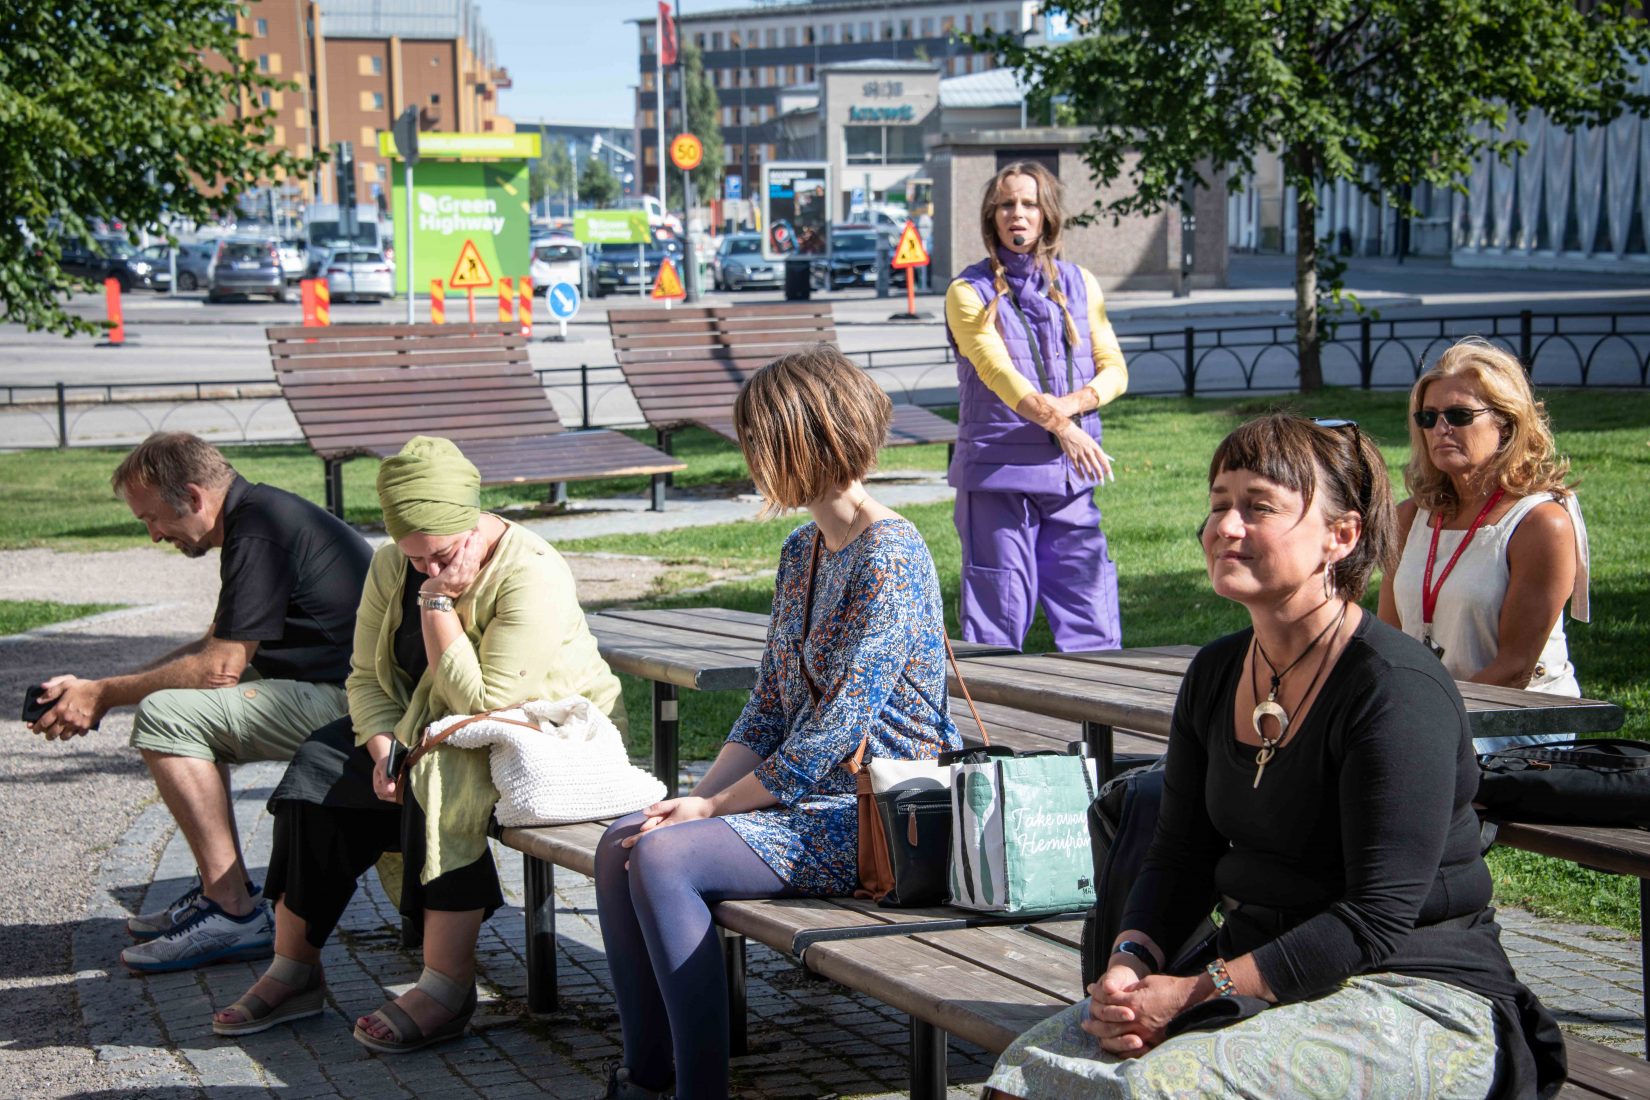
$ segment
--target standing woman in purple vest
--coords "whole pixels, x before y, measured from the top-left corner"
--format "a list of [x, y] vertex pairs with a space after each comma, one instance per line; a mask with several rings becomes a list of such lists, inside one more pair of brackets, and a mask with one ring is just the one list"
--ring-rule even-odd
[[1121, 635], [1115, 567], [1109, 555], [1092, 490], [1112, 475], [1111, 458], [1102, 449], [1099, 409], [1126, 391], [1128, 370], [1092, 273], [1059, 259], [1063, 221], [1059, 183], [1041, 164], [1019, 161], [1000, 170], [985, 190], [980, 220], [988, 257], [964, 270], [949, 288], [945, 305], [949, 337], [957, 353], [960, 400], [958, 442], [948, 478], [956, 490], [955, 520], [962, 551], [960, 616], [963, 638], [1020, 648], [1040, 601], [1059, 650], [1118, 649]]

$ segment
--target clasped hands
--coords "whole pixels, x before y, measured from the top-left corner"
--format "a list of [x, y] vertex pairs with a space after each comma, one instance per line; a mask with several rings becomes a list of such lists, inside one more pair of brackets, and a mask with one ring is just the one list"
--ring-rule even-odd
[[1037, 392], [1028, 393], [1018, 404], [1015, 411], [1024, 418], [1042, 427], [1054, 436], [1062, 451], [1081, 475], [1102, 483], [1115, 479], [1112, 468], [1113, 460], [1074, 418], [1089, 410], [1086, 395], [1093, 392], [1085, 387], [1070, 394], [1055, 396]]
[[1164, 1041], [1166, 1024], [1182, 1011], [1205, 997], [1202, 978], [1155, 974], [1141, 977], [1131, 965], [1117, 964], [1109, 968], [1088, 990], [1090, 997], [1087, 1016], [1080, 1026], [1099, 1041], [1101, 1048], [1114, 1056], [1128, 1058], [1141, 1056]]
[[663, 800], [647, 807], [642, 811], [644, 819], [635, 833], [621, 841], [621, 846], [628, 849], [633, 847], [642, 835], [655, 829], [716, 816], [716, 806], [710, 798], [689, 795], [672, 799]]
[[78, 735], [83, 735], [97, 726], [109, 708], [102, 701], [101, 681], [84, 679], [69, 675], [60, 675], [45, 681], [39, 698], [52, 704], [51, 709], [29, 727], [50, 740], [65, 740]]

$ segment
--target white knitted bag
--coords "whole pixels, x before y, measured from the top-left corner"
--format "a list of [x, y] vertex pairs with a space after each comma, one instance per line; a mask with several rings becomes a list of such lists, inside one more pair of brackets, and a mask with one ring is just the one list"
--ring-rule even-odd
[[[503, 827], [563, 824], [616, 817], [635, 812], [664, 798], [666, 791], [662, 782], [629, 762], [620, 733], [607, 715], [581, 695], [555, 701], [531, 700], [516, 708], [495, 712], [454, 731], [444, 742], [460, 748], [489, 748], [492, 780], [500, 795], [494, 814]], [[470, 716], [456, 714], [433, 723], [428, 732], [432, 737], [461, 722], [469, 721]], [[514, 723], [537, 725], [538, 731]]]

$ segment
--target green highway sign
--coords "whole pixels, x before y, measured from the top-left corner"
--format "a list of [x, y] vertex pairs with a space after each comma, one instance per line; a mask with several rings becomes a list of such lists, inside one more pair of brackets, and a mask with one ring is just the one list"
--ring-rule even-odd
[[[461, 257], [475, 257], [475, 269], [489, 273], [482, 294], [496, 296], [498, 276], [516, 278], [528, 274], [530, 229], [527, 199], [528, 173], [526, 161], [480, 162], [422, 161], [415, 171], [413, 202], [414, 264], [411, 283], [418, 292], [426, 292], [432, 279], [452, 282]], [[395, 219], [395, 245], [398, 259], [406, 257], [406, 216]], [[407, 285], [406, 263], [396, 263], [397, 290], [404, 293]], [[421, 157], [427, 157], [426, 134], [419, 135]]]
[[574, 237], [581, 242], [603, 244], [635, 244], [649, 242], [651, 234], [646, 210], [579, 210], [575, 212]]

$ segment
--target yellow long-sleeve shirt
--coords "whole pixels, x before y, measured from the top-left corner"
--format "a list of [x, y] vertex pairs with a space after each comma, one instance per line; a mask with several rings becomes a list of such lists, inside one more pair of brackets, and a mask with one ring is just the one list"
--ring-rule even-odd
[[[970, 283], [958, 279], [950, 285], [946, 299], [946, 321], [960, 351], [975, 368], [982, 382], [1013, 410], [1026, 396], [1037, 391], [1035, 384], [1017, 369], [996, 326], [985, 322], [986, 306]], [[1118, 340], [1106, 316], [1103, 295], [1092, 273], [1081, 268], [1087, 289], [1089, 327], [1095, 374], [1086, 387], [1095, 391], [1098, 407], [1104, 406], [1126, 391], [1128, 381], [1126, 364]]]

